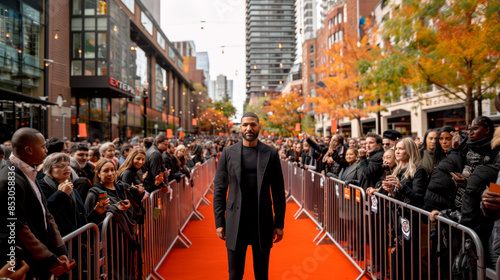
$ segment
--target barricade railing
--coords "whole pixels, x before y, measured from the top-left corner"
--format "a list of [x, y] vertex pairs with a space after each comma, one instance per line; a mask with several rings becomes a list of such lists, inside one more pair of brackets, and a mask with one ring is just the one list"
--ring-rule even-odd
[[[367, 197], [363, 189], [352, 185], [346, 185], [343, 181], [323, 176], [317, 173], [303, 170], [287, 162], [282, 161], [283, 174], [286, 184], [285, 188], [289, 191], [289, 200], [293, 200], [301, 208], [294, 217], [307, 216], [317, 225], [320, 232], [315, 240], [323, 234], [317, 244], [323, 243], [328, 238], [339, 248], [361, 273], [358, 279], [366, 275], [376, 279], [455, 279], [458, 270], [469, 274], [467, 279], [496, 279], [500, 273], [491, 268], [485, 269], [484, 249], [477, 235], [473, 230], [441, 216], [434, 223], [430, 222], [429, 213], [421, 209], [378, 193], [373, 201]], [[463, 258], [473, 264], [473, 272], [464, 268], [452, 270], [453, 263], [461, 250]], [[322, 206], [323, 212], [317, 209]], [[500, 266], [495, 267], [500, 272]]]
[[301, 209], [296, 215], [296, 217], [300, 217], [303, 214], [307, 215], [317, 226], [320, 230], [320, 232], [314, 240], [315, 240], [323, 233], [324, 215], [324, 186], [325, 180], [324, 176], [319, 173], [313, 171], [307, 170], [303, 170], [303, 188], [302, 192], [303, 196], [303, 203]]
[[365, 234], [366, 230], [365, 203], [365, 191], [357, 186], [347, 185], [342, 181], [327, 177], [324, 183], [324, 226], [325, 232], [323, 236], [316, 244], [322, 243], [327, 237], [336, 245], [361, 273], [358, 280], [365, 274], [367, 266], [366, 257], [366, 238]]
[[97, 225], [93, 223], [89, 223], [62, 238], [68, 249], [68, 259], [76, 261], [76, 265], [69, 273], [69, 279], [99, 279], [101, 271], [101, 263], [99, 257], [100, 240], [99, 239], [99, 229]]
[[290, 180], [289, 178], [291, 174], [291, 171], [289, 167], [290, 166], [289, 163], [283, 160], [280, 161], [282, 170], [285, 188], [285, 191], [287, 196], [291, 195], [290, 188], [290, 183], [289, 185]]
[[303, 207], [304, 203], [304, 180], [303, 178], [304, 174], [304, 170], [299, 167], [295, 166], [290, 163], [288, 163], [288, 168], [290, 169], [291, 173], [289, 179], [290, 186], [289, 189], [290, 190], [288, 200], [290, 200], [290, 199], [294, 201], [298, 204], [301, 209], [296, 213], [296, 216], [300, 213]]
[[[379, 275], [393, 279], [485, 279], [485, 263], [483, 246], [477, 234], [471, 229], [441, 216], [437, 216], [435, 222], [430, 222], [430, 213], [424, 210], [387, 196], [375, 192], [369, 202], [370, 227], [369, 238], [373, 253], [370, 270], [374, 279]], [[458, 255], [465, 252], [460, 263], [454, 264]], [[465, 266], [472, 265], [469, 271]]]
[[182, 230], [195, 215], [197, 219], [204, 218], [197, 211], [198, 206], [203, 203], [207, 204], [211, 203], [204, 197], [210, 190], [216, 170], [216, 164], [215, 159], [210, 159], [200, 166], [192, 170], [192, 181], [182, 175], [180, 183], [174, 180], [169, 183], [170, 193], [166, 188], [154, 191], [142, 202], [146, 211], [143, 222], [129, 231], [135, 233], [135, 238], [131, 240], [131, 235], [127, 235], [120, 228], [113, 214], [108, 213], [102, 224], [101, 229], [95, 224], [90, 223], [64, 237], [63, 240], [68, 248], [69, 258], [77, 260], [77, 265], [70, 273], [70, 279], [127, 279], [132, 273], [136, 279], [146, 279], [153, 275], [157, 278], [163, 279], [156, 271], [172, 248], [176, 246], [183, 247], [188, 247], [189, 240], [182, 234]]

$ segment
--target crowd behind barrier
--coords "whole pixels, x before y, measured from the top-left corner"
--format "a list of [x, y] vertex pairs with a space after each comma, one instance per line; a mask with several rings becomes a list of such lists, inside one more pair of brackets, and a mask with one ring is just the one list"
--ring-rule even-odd
[[[365, 276], [376, 279], [497, 279], [498, 272], [485, 266], [485, 253], [479, 237], [473, 230], [444, 217], [438, 215], [435, 222], [430, 222], [430, 213], [426, 211], [377, 192], [371, 197], [367, 196], [362, 188], [344, 182], [340, 180], [321, 175], [315, 172], [299, 168], [292, 163], [283, 161], [282, 167], [289, 199], [297, 203], [300, 209], [295, 218], [307, 216], [317, 225], [322, 235], [317, 244], [331, 241], [338, 247], [360, 272], [359, 279]], [[462, 264], [454, 264], [460, 257]], [[462, 269], [469, 264], [470, 270]]]
[[[134, 231], [137, 236], [134, 240], [130, 240], [119, 228], [113, 214], [109, 213], [102, 224], [100, 231], [97, 225], [90, 223], [64, 237], [63, 241], [67, 244], [70, 259], [78, 259], [77, 266], [70, 272], [69, 279], [125, 279], [131, 272], [139, 279], [145, 279], [152, 275], [158, 278], [163, 279], [156, 271], [166, 256], [174, 246], [189, 247], [190, 242], [182, 233], [183, 228], [194, 217], [203, 218], [196, 210], [200, 204], [208, 202], [204, 196], [210, 191], [216, 169], [216, 159], [212, 158], [193, 170], [192, 181], [183, 176], [180, 182], [174, 180], [169, 183], [171, 191], [157, 190], [150, 194], [143, 202], [146, 212], [144, 224], [135, 226]], [[142, 263], [142, 268], [134, 265]], [[134, 261], [138, 259], [143, 261]]]

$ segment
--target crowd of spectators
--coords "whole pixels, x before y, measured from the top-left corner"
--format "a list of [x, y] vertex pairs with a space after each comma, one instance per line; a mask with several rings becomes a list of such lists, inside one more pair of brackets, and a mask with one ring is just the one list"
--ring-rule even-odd
[[[143, 201], [155, 190], [170, 191], [168, 182], [172, 180], [180, 181], [183, 175], [189, 178], [191, 171], [219, 153], [227, 145], [233, 144], [237, 140], [208, 137], [181, 139], [169, 139], [163, 134], [142, 139], [114, 140], [101, 143], [97, 140], [91, 146], [88, 141], [72, 142], [55, 138], [45, 139], [41, 133], [31, 128], [21, 128], [13, 135], [12, 140], [6, 141], [0, 146], [0, 196], [3, 206], [0, 216], [4, 221], [15, 218], [15, 233], [11, 233], [10, 228], [3, 226], [0, 231], [1, 236], [13, 235], [18, 246], [15, 253], [17, 257], [22, 256], [22, 261], [17, 261], [15, 273], [11, 272], [9, 263], [0, 270], [0, 277], [4, 276], [13, 279], [49, 279], [52, 274], [59, 276], [71, 270], [79, 260], [68, 260], [68, 251], [61, 238], [90, 222], [101, 225], [108, 213], [112, 213], [120, 229], [129, 242], [129, 250], [140, 248], [136, 234], [136, 225], [144, 223], [145, 211]], [[141, 254], [128, 254], [134, 258], [135, 265], [127, 265], [127, 279], [143, 279]], [[8, 261], [12, 243], [3, 236], [0, 240], [0, 252], [3, 260]], [[15, 201], [15, 207], [9, 208], [11, 201]]]
[[[122, 221], [120, 227], [132, 242], [136, 242], [134, 225], [142, 223], [145, 211], [141, 203], [152, 192], [159, 189], [169, 193], [169, 180], [180, 180], [183, 175], [189, 178], [192, 170], [238, 141], [238, 136], [179, 139], [169, 139], [163, 134], [142, 139], [114, 140], [109, 142], [69, 142], [53, 138], [45, 140], [37, 130], [23, 127], [15, 133], [11, 141], [4, 142], [0, 150], [0, 194], [4, 206], [8, 204], [9, 176], [16, 176], [16, 228], [18, 240], [24, 247], [24, 267], [29, 265], [28, 278], [35, 276], [45, 280], [51, 273], [60, 274], [69, 271], [75, 262], [67, 258], [67, 249], [60, 238], [89, 222], [100, 224], [109, 211]], [[500, 253], [500, 234], [494, 234], [500, 226], [500, 194], [489, 190], [490, 183], [500, 183], [500, 131], [488, 117], [478, 117], [462, 132], [448, 126], [430, 129], [422, 139], [405, 137], [398, 131], [389, 130], [380, 135], [371, 132], [360, 138], [346, 138], [340, 134], [318, 137], [304, 133], [292, 138], [261, 136], [262, 142], [278, 149], [281, 159], [299, 167], [363, 188], [370, 197], [377, 192], [431, 212], [431, 221], [437, 215], [445, 215], [476, 231], [486, 249], [488, 265], [494, 266]], [[393, 228], [395, 239], [390, 242], [394, 252], [399, 250], [397, 228]], [[0, 244], [2, 256], [8, 255], [9, 247], [3, 239]], [[0, 212], [1, 218], [6, 219], [10, 214], [5, 206]], [[132, 270], [126, 272], [141, 277], [141, 272]], [[413, 275], [392, 275], [397, 278], [408, 277]], [[7, 228], [2, 228], [1, 234], [8, 234]]]

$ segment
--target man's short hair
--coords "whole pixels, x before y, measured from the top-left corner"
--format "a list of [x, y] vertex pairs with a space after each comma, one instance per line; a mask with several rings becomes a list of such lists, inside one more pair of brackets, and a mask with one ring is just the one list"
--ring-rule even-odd
[[89, 149], [87, 145], [83, 144], [77, 144], [79, 145], [75, 145], [71, 146], [70, 150], [70, 154], [72, 154], [72, 155], [78, 151], [89, 151]]
[[131, 145], [126, 145], [128, 144], [124, 145], [123, 145], [121, 149], [121, 153], [123, 156], [124, 152], [128, 152], [134, 147]]
[[249, 117], [256, 118], [258, 123], [260, 123], [260, 121], [258, 115], [253, 112], [246, 112], [242, 117], [242, 119], [246, 117]]
[[376, 139], [376, 143], [378, 144], [382, 144], [382, 139], [378, 134], [374, 133], [368, 133], [365, 138], [372, 137]]
[[51, 138], [47, 140], [46, 141], [46, 145], [47, 151], [48, 149], [47, 155], [49, 155], [53, 153], [58, 153], [63, 151], [65, 146], [65, 142], [57, 138]]
[[162, 133], [162, 134], [157, 135], [155, 139], [155, 145], [159, 145], [157, 144], [164, 142], [165, 140], [169, 140], [168, 139], [166, 135]]

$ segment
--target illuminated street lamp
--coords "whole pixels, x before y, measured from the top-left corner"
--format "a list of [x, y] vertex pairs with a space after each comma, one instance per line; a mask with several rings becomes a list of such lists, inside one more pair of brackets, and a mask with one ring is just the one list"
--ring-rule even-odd
[[143, 97], [142, 95], [143, 101], [143, 121], [144, 137], [147, 137], [147, 112], [148, 94], [148, 83], [146, 82], [142, 84], [143, 88]]

